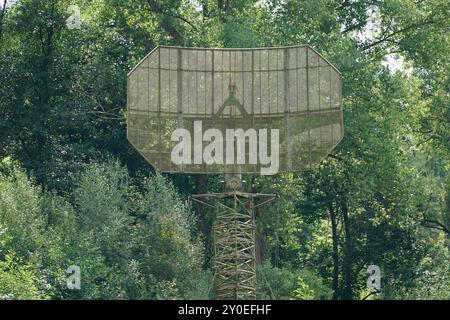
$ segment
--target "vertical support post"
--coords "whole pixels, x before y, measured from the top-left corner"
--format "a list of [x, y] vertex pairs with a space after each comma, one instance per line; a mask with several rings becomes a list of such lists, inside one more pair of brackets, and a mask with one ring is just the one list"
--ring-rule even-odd
[[284, 102], [283, 100], [284, 106], [285, 122], [286, 126], [285, 133], [286, 148], [287, 168], [292, 171], [292, 147], [290, 139], [291, 133], [291, 129], [289, 97], [289, 53], [288, 49], [284, 49], [284, 72], [283, 70], [284, 78]]
[[[182, 56], [182, 51], [179, 47], [177, 50], [177, 104], [178, 124], [178, 128], [184, 128], [183, 107], [182, 99], [183, 85]], [[179, 169], [182, 173], [184, 170], [184, 164], [180, 164]]]
[[[256, 233], [255, 220], [255, 208], [263, 206], [274, 199], [275, 194], [262, 194], [246, 193], [228, 188], [226, 192], [222, 193], [194, 195], [191, 199], [195, 200], [198, 203], [214, 208], [215, 220], [213, 225], [212, 232], [214, 259], [213, 267], [214, 271], [214, 298], [218, 300], [252, 300], [256, 299], [256, 254], [255, 237]], [[206, 199], [214, 199], [214, 205], [209, 204], [199, 199]], [[264, 200], [256, 205], [254, 201], [257, 197]], [[240, 186], [240, 184], [231, 184], [231, 186]]]
[[251, 300], [256, 299], [256, 276], [254, 214], [253, 196], [239, 192], [241, 183], [239, 177], [233, 174], [227, 182], [232, 179], [240, 181], [230, 184], [227, 183], [227, 188], [234, 187], [236, 188], [223, 194], [215, 200], [216, 215], [213, 230], [214, 247], [215, 257], [214, 263], [215, 279], [215, 299], [222, 300]]

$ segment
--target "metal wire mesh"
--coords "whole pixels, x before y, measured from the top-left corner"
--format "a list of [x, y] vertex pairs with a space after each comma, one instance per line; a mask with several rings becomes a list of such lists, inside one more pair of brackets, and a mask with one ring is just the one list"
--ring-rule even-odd
[[[194, 138], [194, 121], [201, 121], [203, 131], [212, 128], [221, 130], [241, 128], [245, 131], [256, 128], [260, 144], [260, 129], [278, 129], [280, 138], [279, 172], [306, 170], [318, 163], [343, 139], [343, 126], [341, 96], [341, 77], [339, 71], [310, 46], [298, 46], [260, 49], [208, 49], [159, 46], [147, 55], [128, 75], [127, 128], [128, 139], [141, 154], [157, 169], [164, 172], [209, 173], [223, 173], [228, 165], [220, 163], [212, 164], [196, 163], [194, 154], [200, 152], [209, 142], [196, 140], [197, 145], [193, 150], [191, 163], [177, 165], [171, 161], [171, 153], [177, 142], [171, 141], [171, 133], [178, 128], [185, 128]], [[260, 173], [262, 164], [248, 162], [239, 165], [241, 173]], [[252, 151], [247, 145], [245, 159], [250, 157]]]

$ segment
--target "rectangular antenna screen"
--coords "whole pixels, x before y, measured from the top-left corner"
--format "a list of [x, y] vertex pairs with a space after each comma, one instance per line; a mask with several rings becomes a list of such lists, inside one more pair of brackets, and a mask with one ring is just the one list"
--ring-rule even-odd
[[[278, 172], [307, 170], [321, 161], [343, 139], [343, 125], [341, 95], [341, 73], [310, 46], [299, 46], [258, 49], [214, 49], [167, 47], [159, 46], [147, 55], [128, 75], [127, 122], [127, 135], [130, 142], [157, 170], [164, 172], [207, 173], [222, 173], [229, 169], [238, 167], [240, 172], [270, 174]], [[268, 161], [278, 161], [276, 172], [266, 169], [271, 165]]]

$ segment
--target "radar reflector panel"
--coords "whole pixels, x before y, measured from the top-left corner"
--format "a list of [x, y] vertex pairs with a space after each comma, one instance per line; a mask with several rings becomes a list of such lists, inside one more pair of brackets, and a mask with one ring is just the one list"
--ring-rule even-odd
[[[341, 96], [341, 73], [310, 46], [298, 46], [256, 49], [208, 49], [158, 46], [148, 55], [128, 74], [127, 116], [127, 137], [136, 149], [158, 170], [164, 172], [206, 173], [222, 173], [227, 171], [227, 166], [238, 165], [240, 173], [261, 173], [265, 165], [260, 157], [264, 146], [268, 156], [277, 150], [279, 155], [278, 172], [307, 170], [321, 161], [344, 137]], [[181, 141], [183, 145], [181, 163], [173, 160], [173, 152], [178, 153]], [[271, 141], [271, 132], [277, 132], [278, 139]], [[187, 133], [182, 139], [176, 136], [177, 131]], [[209, 151], [214, 161], [205, 161]]]

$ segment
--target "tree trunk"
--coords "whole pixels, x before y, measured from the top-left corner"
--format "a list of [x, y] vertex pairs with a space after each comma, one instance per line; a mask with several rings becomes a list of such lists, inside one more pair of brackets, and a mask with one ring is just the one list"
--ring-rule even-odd
[[352, 263], [352, 247], [349, 222], [348, 207], [345, 200], [340, 202], [340, 205], [343, 218], [345, 243], [344, 244], [344, 256], [343, 260], [344, 278], [344, 283], [343, 298], [346, 300], [352, 300], [354, 299], [352, 287], [353, 286]]
[[0, 41], [2, 40], [3, 34], [3, 25], [4, 17], [6, 13], [7, 4], [7, 0], [4, 0], [3, 3], [3, 5], [0, 14]]
[[[208, 239], [209, 234], [206, 216], [206, 210], [204, 206], [197, 206], [197, 218], [198, 228], [202, 233], [207, 241]], [[208, 182], [207, 175], [201, 174], [196, 174], [198, 175], [194, 175], [195, 181], [195, 193], [198, 194], [206, 194], [207, 192], [208, 186]]]
[[339, 296], [339, 252], [338, 243], [337, 222], [336, 215], [332, 203], [329, 206], [329, 211], [332, 230], [332, 242], [333, 252], [332, 256], [333, 260], [333, 277], [332, 284], [333, 296], [333, 300], [337, 300]]
[[[205, 206], [201, 205], [196, 205], [197, 227], [203, 237], [205, 245], [204, 248], [205, 250], [204, 268], [206, 271], [209, 267], [209, 261], [212, 253], [211, 250], [212, 240], [210, 237], [210, 230], [206, 216], [206, 210]], [[199, 174], [194, 175], [195, 183], [195, 194], [206, 194], [208, 187], [208, 182], [207, 175]]]
[[209, 17], [208, 0], [201, 0], [202, 12], [204, 18], [207, 17]]
[[220, 13], [220, 19], [223, 23], [227, 21], [228, 12], [230, 8], [230, 4], [229, 0], [217, 0], [217, 6]]

